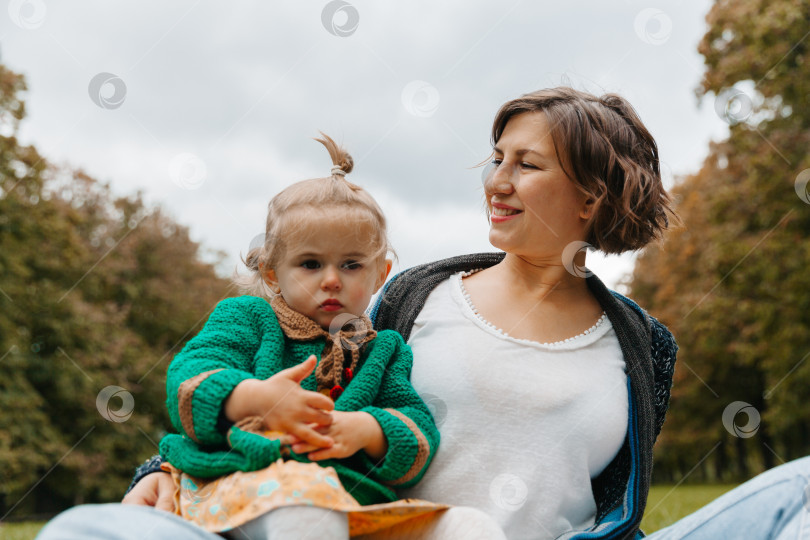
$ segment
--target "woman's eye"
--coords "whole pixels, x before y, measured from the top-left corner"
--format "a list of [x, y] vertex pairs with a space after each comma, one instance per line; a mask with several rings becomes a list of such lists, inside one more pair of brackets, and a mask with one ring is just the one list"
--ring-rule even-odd
[[522, 168], [536, 169], [539, 168], [530, 163], [523, 162], [521, 165]]
[[301, 267], [312, 270], [319, 268], [320, 266], [319, 262], [315, 260], [306, 260], [301, 263]]
[[490, 162], [496, 166], [498, 166], [502, 163], [502, 159], [496, 159], [498, 158], [494, 159]]

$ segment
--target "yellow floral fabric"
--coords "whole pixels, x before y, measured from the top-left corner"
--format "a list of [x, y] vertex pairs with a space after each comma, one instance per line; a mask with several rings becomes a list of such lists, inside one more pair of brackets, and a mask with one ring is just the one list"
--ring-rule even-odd
[[279, 460], [265, 468], [250, 472], [237, 472], [215, 479], [199, 479], [184, 473], [167, 463], [161, 465], [164, 470], [171, 473], [176, 487], [174, 498], [176, 514], [211, 532], [220, 533], [233, 529], [279, 507], [301, 505], [316, 506], [347, 513], [349, 520], [350, 536], [366, 534], [384, 529], [412, 518], [446, 509], [448, 505], [439, 504], [413, 499], [406, 499], [389, 503], [362, 506], [343, 488], [334, 469], [316, 464]]

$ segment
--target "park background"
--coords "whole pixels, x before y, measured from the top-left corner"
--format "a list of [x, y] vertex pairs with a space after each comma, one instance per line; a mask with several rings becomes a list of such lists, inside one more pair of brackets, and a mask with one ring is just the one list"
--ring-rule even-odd
[[[166, 366], [219, 300], [235, 293], [227, 278], [262, 230], [269, 197], [295, 180], [326, 175], [331, 164], [313, 138], [320, 129], [344, 143], [357, 161], [351, 178], [376, 196], [389, 218], [400, 269], [446, 256], [489, 250], [478, 163], [488, 158], [490, 122], [502, 102], [537, 88], [564, 84], [596, 93], [617, 92], [630, 100], [659, 143], [664, 179], [684, 223], [641, 253], [618, 257], [588, 256], [588, 266], [611, 286], [630, 295], [674, 332], [680, 346], [669, 415], [656, 447], [654, 481], [663, 485], [734, 484], [810, 451], [808, 387], [810, 380], [810, 191], [810, 64], [810, 1], [589, 2], [397, 4], [334, 1], [214, 4], [199, 1], [122, 3], [13, 0], [0, 15], [0, 470], [0, 521], [46, 517], [73, 504], [120, 500], [136, 465], [156, 452], [156, 443], [170, 426], [164, 407]], [[660, 511], [676, 505], [675, 491], [665, 487], [654, 504]]]

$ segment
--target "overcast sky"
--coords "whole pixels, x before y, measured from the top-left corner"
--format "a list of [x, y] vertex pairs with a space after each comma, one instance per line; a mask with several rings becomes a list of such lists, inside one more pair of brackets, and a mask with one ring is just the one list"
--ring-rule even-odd
[[[400, 269], [451, 255], [489, 250], [479, 169], [469, 168], [489, 156], [491, 121], [502, 102], [538, 88], [567, 84], [596, 93], [617, 92], [628, 98], [658, 141], [666, 186], [700, 167], [710, 140], [724, 138], [727, 130], [708, 97], [700, 108], [693, 92], [704, 69], [696, 47], [706, 28], [707, 0], [668, 2], [607, 1], [537, 2], [334, 1], [297, 2], [107, 2], [12, 0], [0, 18], [1, 62], [28, 78], [27, 115], [19, 136], [56, 164], [81, 168], [122, 195], [142, 190], [148, 202], [161, 204], [207, 248], [227, 251], [227, 266], [232, 269], [255, 236], [263, 232], [267, 201], [279, 190], [295, 181], [328, 174], [331, 164], [324, 148], [311, 139], [321, 130], [343, 143], [356, 160], [350, 179], [370, 190], [387, 213]], [[613, 287], [632, 266], [632, 257], [589, 257], [588, 266]]]

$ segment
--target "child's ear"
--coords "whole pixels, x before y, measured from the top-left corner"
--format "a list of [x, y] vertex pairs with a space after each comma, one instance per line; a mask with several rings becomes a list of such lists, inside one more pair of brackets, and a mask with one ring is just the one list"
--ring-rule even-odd
[[392, 259], [386, 259], [380, 270], [377, 281], [375, 285], [375, 292], [381, 288], [388, 276], [391, 270], [392, 266]]
[[268, 269], [263, 271], [263, 278], [265, 282], [270, 288], [276, 294], [280, 293], [280, 289], [278, 283], [277, 277], [273, 269]]

